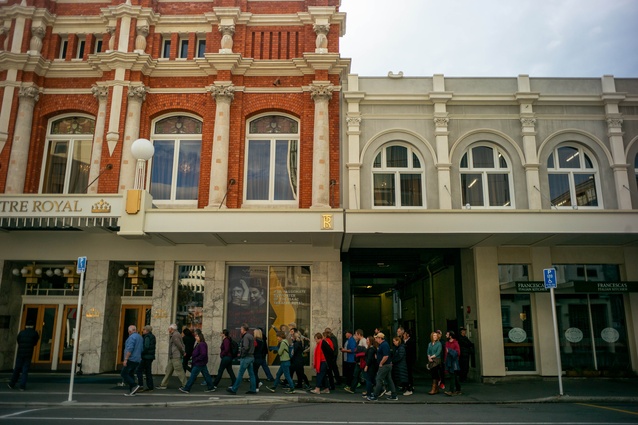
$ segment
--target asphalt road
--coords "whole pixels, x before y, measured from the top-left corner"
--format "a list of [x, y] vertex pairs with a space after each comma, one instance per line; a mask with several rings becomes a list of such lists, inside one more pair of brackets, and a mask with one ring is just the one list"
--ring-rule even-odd
[[402, 425], [439, 424], [443, 425], [518, 424], [638, 424], [638, 404], [591, 404], [561, 403], [517, 404], [452, 405], [404, 404], [379, 404], [363, 403], [359, 404], [302, 404], [298, 403], [259, 405], [215, 406], [194, 406], [174, 408], [111, 408], [107, 409], [85, 408], [73, 405], [39, 409], [0, 409], [0, 423], [25, 424], [111, 424], [115, 422], [128, 423], [183, 424], [284, 424], [288, 425], [325, 424], [362, 424], [370, 425], [383, 424]]

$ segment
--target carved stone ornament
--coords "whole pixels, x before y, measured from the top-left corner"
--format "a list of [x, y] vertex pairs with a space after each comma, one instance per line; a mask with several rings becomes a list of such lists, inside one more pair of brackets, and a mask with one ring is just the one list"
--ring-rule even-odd
[[447, 127], [449, 123], [449, 118], [443, 117], [435, 117], [434, 120], [435, 126], [438, 127]]
[[346, 120], [349, 126], [358, 126], [361, 124], [362, 118], [358, 116], [350, 116], [346, 118]]
[[608, 118], [607, 121], [608, 127], [611, 128], [621, 128], [623, 123], [623, 119], [621, 118]]
[[106, 29], [107, 33], [110, 35], [108, 43], [108, 49], [112, 51], [113, 50], [114, 50], [115, 37], [116, 27], [112, 26], [107, 26]]
[[536, 122], [536, 118], [526, 117], [520, 119], [522, 126], [535, 126]]
[[328, 42], [327, 35], [330, 28], [330, 24], [320, 25], [316, 24], [313, 25], [313, 29], [317, 35], [316, 40], [316, 52], [327, 52]]
[[129, 88], [129, 90], [128, 94], [129, 98], [138, 100], [143, 101], [145, 101], [146, 96], [148, 89], [147, 87], [142, 85], [143, 86], [133, 86]]
[[93, 95], [96, 97], [98, 101], [103, 101], [107, 100], [109, 90], [107, 86], [105, 86], [93, 85], [91, 89]]
[[326, 100], [330, 100], [332, 96], [332, 92], [334, 91], [334, 86], [331, 84], [314, 84], [310, 86], [311, 97], [315, 101]]
[[3, 26], [0, 26], [0, 40], [2, 40], [2, 42], [0, 45], [0, 50], [7, 50], [7, 46], [9, 29]]
[[24, 87], [21, 87], [19, 92], [19, 96], [20, 100], [29, 100], [35, 102], [39, 101], [39, 89], [35, 86], [28, 86]]
[[221, 42], [221, 48], [223, 52], [232, 52], [233, 44], [233, 37], [235, 33], [235, 25], [219, 25], [219, 31], [222, 35]]
[[147, 37], [149, 33], [149, 26], [145, 25], [146, 26], [141, 26], [136, 28], [137, 33], [135, 41], [135, 50], [145, 51], [147, 44], [146, 36]]
[[223, 100], [232, 101], [234, 98], [235, 86], [231, 84], [225, 85], [216, 85], [212, 86], [209, 90], [216, 101], [225, 101]]
[[32, 27], [31, 32], [32, 30], [32, 36], [30, 42], [30, 46], [29, 50], [35, 52], [40, 53], [43, 45], [42, 40], [46, 33], [46, 28], [42, 26]]

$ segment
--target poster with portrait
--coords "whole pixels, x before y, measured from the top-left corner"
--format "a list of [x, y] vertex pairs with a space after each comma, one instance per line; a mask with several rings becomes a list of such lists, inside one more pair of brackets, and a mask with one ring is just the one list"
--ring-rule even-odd
[[[251, 329], [260, 328], [264, 331], [270, 349], [275, 349], [277, 344], [276, 331], [283, 330], [288, 336], [290, 325], [294, 324], [301, 334], [301, 338], [307, 342], [310, 322], [310, 284], [311, 278], [310, 267], [306, 266], [230, 266], [228, 273], [226, 326], [234, 339], [238, 340], [240, 336], [240, 328], [243, 323], [247, 323]], [[268, 357], [269, 364], [278, 364], [277, 354], [271, 352]], [[306, 354], [305, 358], [307, 365], [310, 358]]]

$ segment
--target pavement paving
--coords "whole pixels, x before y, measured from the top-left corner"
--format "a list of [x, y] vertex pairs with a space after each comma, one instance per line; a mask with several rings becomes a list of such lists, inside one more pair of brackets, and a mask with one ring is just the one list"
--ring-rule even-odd
[[[74, 379], [73, 394], [69, 394], [70, 382], [69, 374], [55, 373], [32, 373], [29, 376], [26, 392], [8, 388], [10, 373], [0, 373], [0, 408], [14, 408], [57, 407], [68, 404], [80, 407], [123, 407], [142, 406], [151, 407], [225, 405], [286, 403], [367, 403], [360, 393], [364, 389], [359, 389], [357, 394], [350, 394], [340, 388], [328, 394], [315, 395], [299, 390], [289, 396], [280, 387], [274, 394], [264, 388], [256, 395], [244, 394], [249, 388], [248, 382], [242, 383], [236, 396], [228, 393], [226, 389], [230, 384], [230, 379], [222, 379], [216, 392], [205, 394], [200, 377], [188, 395], [178, 391], [179, 381], [172, 377], [168, 389], [140, 393], [132, 397], [123, 396], [129, 389], [121, 386], [121, 379], [118, 374], [80, 375]], [[435, 395], [426, 394], [430, 389], [427, 378], [417, 379], [414, 394], [409, 396], [398, 395], [399, 401], [389, 401], [382, 398], [375, 403], [446, 404], [556, 403], [638, 403], [638, 378], [562, 378], [563, 395], [559, 395], [559, 385], [557, 377], [511, 377], [464, 383], [461, 395], [448, 396], [441, 392]]]

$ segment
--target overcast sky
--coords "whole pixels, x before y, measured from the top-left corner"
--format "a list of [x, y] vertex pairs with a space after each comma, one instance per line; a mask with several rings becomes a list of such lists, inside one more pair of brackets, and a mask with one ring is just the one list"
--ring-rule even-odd
[[619, 77], [638, 77], [638, 0], [342, 0], [341, 11], [347, 13], [346, 34], [341, 40], [341, 56], [352, 59], [351, 72], [363, 76], [385, 76], [390, 71], [403, 71], [406, 76], [429, 76], [442, 73], [448, 76], [515, 76], [528, 73], [531, 77], [598, 77], [609, 74]]

